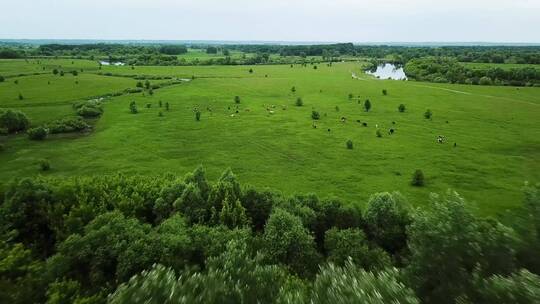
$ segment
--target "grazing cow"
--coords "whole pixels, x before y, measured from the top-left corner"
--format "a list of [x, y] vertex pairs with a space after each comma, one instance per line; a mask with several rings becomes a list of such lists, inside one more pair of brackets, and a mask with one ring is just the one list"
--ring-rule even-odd
[[437, 137], [437, 142], [441, 144], [444, 142], [444, 137], [440, 135]]

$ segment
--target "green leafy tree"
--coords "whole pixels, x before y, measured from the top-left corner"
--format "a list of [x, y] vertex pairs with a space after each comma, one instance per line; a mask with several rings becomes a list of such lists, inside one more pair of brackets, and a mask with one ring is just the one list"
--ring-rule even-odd
[[303, 101], [301, 97], [298, 97], [296, 100], [295, 105], [299, 107], [303, 106]]
[[181, 212], [185, 216], [189, 223], [204, 223], [208, 218], [210, 209], [201, 195], [200, 190], [194, 184], [188, 184], [184, 190], [180, 198], [177, 199], [174, 203], [175, 209]]
[[244, 227], [249, 225], [248, 219], [246, 215], [245, 208], [241, 204], [239, 200], [231, 201], [231, 198], [229, 194], [226, 194], [221, 211], [219, 216], [222, 224], [232, 229], [238, 227]]
[[12, 244], [0, 239], [0, 287], [0, 303], [6, 303], [23, 304], [44, 302], [44, 296], [46, 285], [43, 262], [34, 259], [31, 251], [25, 248], [21, 243]]
[[[119, 211], [113, 211], [98, 216], [87, 225], [86, 225], [82, 234], [72, 234], [64, 241], [59, 244], [58, 251], [48, 262], [49, 271], [56, 276], [77, 279], [88, 283], [88, 287], [100, 287], [120, 281], [125, 281], [135, 274], [151, 266], [154, 261], [158, 260], [160, 255], [158, 243], [159, 239], [149, 225], [141, 224], [138, 220], [125, 218]], [[78, 269], [88, 269], [79, 273]]]
[[317, 111], [313, 110], [311, 116], [312, 119], [315, 120], [319, 120], [320, 118], [320, 113]]
[[26, 115], [20, 111], [16, 111], [9, 109], [6, 110], [0, 109], [0, 128], [6, 129], [9, 133], [13, 132], [24, 131], [30, 126], [30, 122]]
[[368, 270], [379, 270], [391, 266], [391, 260], [387, 253], [376, 247], [371, 249], [363, 232], [357, 228], [341, 229], [333, 228], [325, 232], [324, 248], [327, 254], [327, 261], [340, 266], [346, 265], [345, 264], [349, 258], [357, 265]]
[[367, 233], [370, 239], [387, 251], [393, 254], [405, 248], [407, 241], [406, 228], [411, 222], [411, 217], [409, 213], [409, 205], [401, 194], [396, 192], [392, 193], [385, 192], [375, 194], [370, 197], [364, 216], [364, 220]]
[[137, 106], [135, 102], [136, 101], [131, 101], [130, 104], [129, 108], [131, 113], [133, 114], [137, 114], [138, 112]]
[[419, 301], [412, 290], [400, 282], [398, 270], [392, 269], [380, 271], [376, 273], [368, 272], [358, 268], [349, 260], [344, 267], [341, 267], [330, 264], [322, 268], [320, 272], [317, 276], [313, 285], [311, 299], [310, 303], [316, 304], [331, 303], [344, 303], [342, 304], [363, 303], [381, 304], [390, 303], [401, 303], [418, 304]]
[[486, 304], [497, 303], [514, 303], [519, 304], [540, 303], [540, 276], [539, 276], [524, 269], [509, 276], [496, 275], [480, 281], [475, 288], [475, 295], [469, 298], [472, 303]]
[[366, 112], [369, 112], [371, 108], [371, 103], [369, 99], [367, 99], [364, 103], [364, 108]]
[[417, 169], [414, 173], [412, 179], [411, 183], [413, 186], [417, 186], [419, 187], [424, 185], [424, 175], [422, 170]]
[[264, 251], [270, 262], [283, 264], [287, 266], [296, 273], [302, 275], [313, 275], [319, 258], [315, 248], [315, 244], [313, 238], [303, 226], [301, 220], [297, 217], [281, 209], [275, 209], [270, 216], [265, 228], [264, 238]]
[[[410, 285], [416, 290], [417, 294], [423, 301], [431, 303], [453, 303], [458, 297], [466, 297], [474, 291], [474, 280], [473, 273], [477, 273], [482, 277], [487, 270], [491, 273], [507, 273], [512, 270], [505, 265], [497, 263], [502, 259], [513, 260], [513, 252], [508, 250], [514, 240], [506, 233], [507, 229], [486, 229], [482, 221], [477, 220], [467, 208], [465, 202], [456, 192], [449, 192], [446, 197], [432, 195], [431, 210], [418, 210], [408, 230], [410, 255], [409, 264], [406, 269], [406, 276]], [[502, 269], [486, 268], [485, 265], [503, 265]], [[444, 274], [444, 280], [440, 280], [440, 274]]]

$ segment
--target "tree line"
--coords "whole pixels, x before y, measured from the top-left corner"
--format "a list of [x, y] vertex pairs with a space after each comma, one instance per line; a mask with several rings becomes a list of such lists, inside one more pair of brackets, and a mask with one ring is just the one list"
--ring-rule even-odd
[[[279, 55], [283, 57], [295, 56], [299, 57], [316, 56], [322, 56], [326, 61], [331, 61], [341, 56], [352, 57], [381, 59], [404, 64], [413, 59], [432, 56], [437, 57], [449, 57], [461, 62], [496, 63], [531, 64], [540, 64], [540, 46], [410, 46], [388, 45], [357, 45], [350, 43], [345, 43], [314, 45], [247, 44], [227, 45], [193, 44], [143, 44], [97, 43], [93, 44], [45, 44], [37, 46], [31, 46], [15, 44], [6, 44], [0, 48], [0, 58], [20, 58], [36, 56], [66, 56], [74, 58], [87, 58], [91, 56], [113, 56], [122, 58], [135, 57], [141, 55], [177, 55], [187, 53], [187, 48], [204, 49], [210, 54], [221, 52], [225, 57], [232, 51], [237, 51], [253, 54], [266, 54]], [[217, 62], [214, 64], [228, 64], [225, 62]]]
[[540, 184], [527, 184], [524, 189], [523, 218], [516, 218], [517, 227], [508, 227], [494, 219], [476, 217], [464, 199], [454, 192], [432, 196], [430, 206], [414, 210], [400, 193], [378, 193], [371, 196], [364, 208], [333, 198], [321, 199], [315, 194], [287, 196], [275, 191], [240, 184], [231, 170], [226, 170], [216, 182], [210, 183], [201, 167], [183, 177], [170, 174], [159, 176], [121, 175], [63, 178], [39, 177], [14, 180], [2, 187], [0, 195], [0, 302], [9, 303], [378, 303], [538, 303], [540, 295], [540, 263], [536, 256], [540, 247]]
[[424, 58], [413, 59], [406, 64], [404, 68], [407, 77], [417, 80], [444, 83], [453, 83], [483, 85], [501, 85], [524, 86], [540, 86], [540, 69], [531, 67], [504, 69], [497, 67], [487, 67], [483, 69], [471, 69], [460, 63], [456, 59], [444, 57], [428, 57]]

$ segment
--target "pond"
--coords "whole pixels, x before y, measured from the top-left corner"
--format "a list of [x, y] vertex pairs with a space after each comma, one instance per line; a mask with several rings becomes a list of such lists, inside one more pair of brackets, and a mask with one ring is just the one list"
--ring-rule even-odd
[[114, 62], [110, 63], [109, 61], [100, 61], [101, 66], [102, 65], [106, 65], [109, 66], [107, 65], [121, 66], [126, 65], [122, 62]]
[[403, 66], [389, 63], [379, 65], [375, 70], [371, 70], [366, 71], [366, 73], [374, 76], [380, 79], [404, 80], [408, 79], [403, 69]]

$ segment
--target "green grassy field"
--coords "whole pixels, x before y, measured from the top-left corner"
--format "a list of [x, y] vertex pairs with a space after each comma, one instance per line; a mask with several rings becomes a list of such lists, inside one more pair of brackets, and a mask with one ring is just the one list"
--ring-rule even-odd
[[[320, 63], [317, 69], [298, 65], [246, 66], [137, 67], [133, 70], [129, 67], [104, 66], [100, 72], [130, 75], [136, 74], [196, 78], [189, 82], [156, 90], [153, 96], [139, 94], [125, 95], [113, 98], [106, 103], [104, 115], [98, 120], [92, 133], [78, 137], [53, 136], [42, 142], [30, 141], [25, 135], [11, 135], [0, 139], [5, 148], [0, 154], [0, 182], [4, 183], [13, 178], [41, 174], [36, 162], [43, 158], [50, 160], [53, 169], [45, 174], [61, 176], [110, 174], [118, 172], [156, 174], [167, 172], [185, 173], [202, 163], [212, 181], [227, 167], [231, 167], [243, 183], [250, 183], [258, 187], [271, 187], [287, 194], [315, 192], [323, 196], [336, 196], [362, 205], [372, 193], [383, 191], [401, 191], [415, 207], [429, 204], [429, 192], [443, 192], [450, 188], [457, 190], [483, 214], [500, 215], [520, 204], [522, 183], [540, 179], [540, 88], [490, 87], [379, 80], [363, 75], [359, 63], [340, 63], [329, 67]], [[0, 107], [18, 109], [27, 113], [35, 126], [62, 116], [72, 115], [71, 103], [86, 97], [110, 93], [136, 86], [132, 78], [100, 76], [94, 62], [74, 60], [73, 65], [86, 70], [78, 75], [79, 85], [74, 85], [75, 77], [68, 73], [62, 78], [53, 74], [11, 78], [0, 84]], [[426, 176], [426, 186], [419, 188], [410, 186], [412, 172], [421, 168]], [[0, 61], [0, 75], [19, 71], [14, 61]], [[22, 70], [43, 70], [42, 64], [19, 61]], [[320, 111], [321, 118], [313, 129], [311, 115], [312, 110]], [[135, 100], [141, 113], [134, 115], [129, 112], [129, 102]], [[365, 113], [362, 104], [368, 97], [373, 109]], [[158, 106], [159, 100], [171, 104], [170, 112]], [[433, 120], [422, 118], [427, 108], [433, 111]], [[201, 122], [195, 121], [194, 108], [202, 112]], [[407, 108], [406, 113], [398, 113], [397, 106], [403, 102]], [[447, 137], [447, 143], [437, 144], [438, 134]], [[296, 97], [302, 97], [303, 107], [295, 107]], [[349, 138], [354, 144], [354, 150], [345, 149]], [[235, 95], [242, 97], [236, 114]], [[62, 60], [58, 65], [69, 66], [72, 61]], [[382, 132], [383, 138], [376, 137], [377, 126]], [[46, 71], [57, 64], [49, 60]], [[19, 92], [26, 97], [21, 102], [17, 97]], [[353, 70], [361, 79], [350, 77]], [[396, 129], [393, 135], [387, 134], [390, 128]], [[356, 96], [351, 100], [347, 97], [350, 92]], [[357, 120], [369, 124], [365, 128]], [[380, 92], [388, 89], [387, 97]], [[292, 85], [298, 90], [292, 93]]]

